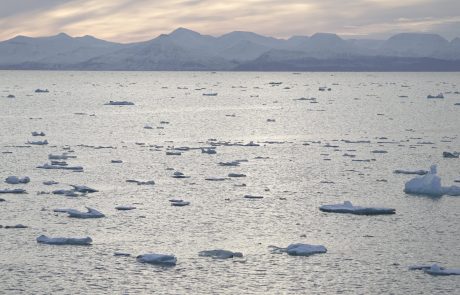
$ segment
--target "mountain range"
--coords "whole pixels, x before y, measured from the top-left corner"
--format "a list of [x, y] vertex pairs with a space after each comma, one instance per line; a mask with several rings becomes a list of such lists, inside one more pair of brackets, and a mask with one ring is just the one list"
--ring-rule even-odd
[[342, 39], [337, 34], [317, 33], [311, 36], [294, 36], [288, 39], [279, 39], [260, 35], [250, 32], [236, 31], [217, 37], [202, 34], [183, 28], [179, 28], [168, 34], [163, 34], [151, 40], [143, 42], [124, 44], [105, 41], [90, 36], [72, 37], [64, 33], [53, 36], [36, 38], [20, 36], [0, 42], [0, 69], [65, 70], [201, 70], [284, 71], [460, 71], [460, 37], [449, 41], [436, 34], [418, 33], [403, 33], [395, 35], [386, 40], [358, 39]]

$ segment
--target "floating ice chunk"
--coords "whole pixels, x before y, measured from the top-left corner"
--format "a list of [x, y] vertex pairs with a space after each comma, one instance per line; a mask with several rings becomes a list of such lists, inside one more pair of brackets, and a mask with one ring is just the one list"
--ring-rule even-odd
[[224, 181], [228, 178], [211, 177], [207, 177], [209, 178], [205, 178], [205, 180], [210, 181]]
[[201, 152], [203, 153], [210, 154], [215, 154], [218, 152], [214, 149], [210, 148], [201, 148]]
[[438, 264], [432, 264], [430, 268], [426, 268], [425, 267], [424, 272], [429, 274], [432, 275], [440, 275], [444, 276], [449, 275], [460, 275], [460, 268], [454, 269], [446, 269], [437, 265]]
[[68, 238], [58, 237], [54, 238], [48, 237], [44, 235], [41, 235], [36, 239], [38, 243], [41, 243], [55, 245], [91, 245], [92, 241], [93, 240], [89, 237], [81, 238]]
[[144, 129], [152, 129], [154, 128], [150, 125], [146, 124], [144, 127]]
[[81, 193], [91, 193], [98, 192], [98, 190], [94, 189], [91, 188], [83, 185], [71, 185], [74, 189], [74, 191]]
[[168, 201], [172, 202], [171, 203], [171, 206], [180, 206], [178, 207], [190, 205], [190, 202], [181, 200], [182, 199], [172, 199]]
[[15, 95], [11, 94], [7, 95], [7, 98], [15, 98]]
[[235, 173], [230, 173], [229, 172], [228, 177], [246, 177], [246, 176], [245, 174]]
[[123, 256], [127, 257], [131, 256], [131, 254], [122, 252], [114, 252], [114, 256]]
[[66, 160], [70, 158], [76, 158], [76, 156], [72, 156], [67, 154], [68, 153], [63, 153], [65, 154], [59, 155], [49, 154], [48, 157], [48, 159], [53, 160]]
[[436, 175], [437, 171], [436, 165], [432, 165], [429, 173], [421, 177], [417, 177], [412, 179], [405, 183], [404, 192], [410, 194], [417, 194], [438, 197], [443, 195], [460, 196], [460, 187], [454, 185], [445, 187], [441, 186], [441, 178]]
[[443, 152], [443, 157], [446, 158], [459, 158], [460, 154], [460, 153], [456, 152]]
[[124, 211], [136, 209], [136, 207], [127, 205], [118, 205], [120, 206], [116, 206], [115, 209], [122, 211]]
[[439, 93], [438, 95], [431, 95], [431, 94], [426, 97], [429, 99], [442, 99], [444, 98], [443, 93]]
[[5, 190], [0, 190], [0, 194], [27, 194], [26, 190], [22, 189], [3, 189]]
[[126, 182], [132, 183], [136, 183], [138, 185], [154, 185], [155, 183], [156, 182], [152, 180], [150, 181], [131, 180], [126, 180]]
[[411, 265], [413, 266], [409, 266], [408, 269], [411, 270], [421, 270], [428, 269], [432, 266], [430, 265]]
[[219, 94], [217, 93], [213, 92], [215, 93], [204, 93], [201, 95], [206, 96], [216, 96]]
[[123, 161], [121, 160], [111, 160], [111, 163], [123, 163]]
[[262, 196], [248, 195], [244, 195], [244, 198], [249, 199], [261, 199], [264, 197]]
[[190, 178], [190, 176], [183, 175], [185, 174], [179, 171], [175, 171], [177, 172], [174, 172], [172, 177], [175, 178], [181, 178], [179, 179], [186, 178]]
[[74, 210], [72, 209], [61, 208], [57, 208], [52, 210], [54, 211], [52, 212], [62, 213], [66, 213], [70, 210]]
[[125, 101], [110, 101], [107, 103], [104, 104], [107, 105], [112, 105], [119, 106], [134, 105], [134, 103], [133, 102]]
[[44, 132], [40, 132], [34, 131], [30, 134], [32, 134], [32, 136], [45, 136], [45, 133]]
[[53, 165], [46, 163], [40, 166], [37, 166], [37, 168], [43, 169], [47, 169], [51, 170], [55, 169], [56, 170], [70, 170], [78, 172], [83, 172], [83, 167], [81, 166], [65, 166]]
[[219, 162], [218, 165], [223, 166], [231, 166], [235, 167], [240, 165], [240, 162], [238, 161], [232, 161], [230, 162]]
[[16, 224], [18, 225], [14, 225], [10, 226], [8, 225], [3, 228], [7, 229], [21, 229], [26, 228], [28, 227], [22, 224]]
[[139, 262], [152, 264], [168, 266], [175, 266], [177, 262], [176, 256], [172, 255], [168, 255], [152, 253], [148, 253], [150, 254], [146, 254], [140, 255], [136, 257]]
[[319, 207], [320, 210], [324, 212], [342, 213], [346, 213], [360, 215], [378, 215], [395, 214], [395, 209], [389, 208], [364, 207], [358, 206], [353, 206], [351, 202], [345, 201], [343, 204], [325, 205]]
[[37, 89], [36, 88], [35, 93], [47, 93], [50, 91], [47, 89]]
[[10, 176], [5, 179], [5, 181], [6, 183], [11, 184], [25, 184], [30, 182], [30, 178], [26, 176], [26, 177], [21, 178], [14, 176]]
[[69, 216], [69, 217], [76, 218], [85, 218], [83, 219], [90, 218], [101, 218], [106, 216], [98, 210], [87, 207], [87, 212], [83, 212], [73, 209], [66, 210]]
[[315, 254], [326, 253], [327, 251], [326, 247], [322, 245], [314, 245], [298, 243], [294, 243], [296, 244], [291, 244], [286, 248], [282, 248], [274, 246], [270, 246], [268, 247], [273, 248], [272, 253], [277, 253], [275, 254], [283, 253], [287, 253], [288, 255], [295, 256], [309, 256]]
[[204, 257], [210, 257], [218, 259], [225, 259], [237, 257], [243, 257], [243, 254], [240, 252], [234, 252], [226, 250], [216, 249], [218, 250], [207, 250], [199, 252], [199, 256]]
[[43, 184], [46, 185], [51, 185], [60, 184], [58, 182], [54, 181], [44, 181]]
[[181, 154], [181, 152], [177, 151], [166, 151], [166, 155], [180, 156]]
[[48, 145], [48, 141], [46, 140], [42, 140], [44, 141], [28, 141], [27, 144], [36, 145]]
[[402, 170], [398, 169], [393, 171], [395, 172], [393, 173], [398, 174], [409, 174], [424, 175], [428, 173], [428, 171], [426, 170]]
[[60, 195], [64, 195], [70, 197], [74, 197], [81, 196], [74, 191], [75, 190], [71, 190], [59, 189], [61, 190], [56, 190], [52, 191], [53, 194]]

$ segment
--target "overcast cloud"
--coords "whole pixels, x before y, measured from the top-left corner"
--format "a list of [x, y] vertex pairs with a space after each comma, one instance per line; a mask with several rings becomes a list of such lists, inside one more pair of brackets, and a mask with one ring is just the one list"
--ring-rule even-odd
[[449, 39], [460, 36], [460, 0], [312, 0], [286, 0], [282, 1], [266, 0], [229, 0], [225, 1], [207, 0], [172, 0], [168, 1], [146, 0], [0, 0], [0, 40], [8, 39], [17, 35], [38, 36], [54, 35], [62, 31], [73, 36], [91, 35], [111, 41], [124, 42], [142, 41], [151, 39], [162, 33], [168, 33], [178, 27], [185, 27], [199, 32], [203, 34], [218, 35], [236, 30], [251, 31], [265, 35], [284, 38], [294, 35], [311, 35], [317, 32], [333, 32], [345, 37], [385, 38], [398, 32], [432, 32], [437, 33]]

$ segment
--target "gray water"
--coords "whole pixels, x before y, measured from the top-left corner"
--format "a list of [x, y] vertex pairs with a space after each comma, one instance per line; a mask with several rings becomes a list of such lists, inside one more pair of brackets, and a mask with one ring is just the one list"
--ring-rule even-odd
[[[23, 185], [0, 184], [0, 188], [25, 188], [27, 195], [0, 194], [0, 225], [25, 224], [27, 229], [0, 229], [0, 294], [350, 294], [455, 294], [460, 288], [460, 276], [434, 277], [419, 271], [408, 271], [409, 265], [438, 263], [446, 267], [459, 267], [460, 197], [431, 198], [404, 194], [404, 183], [414, 176], [393, 174], [394, 169], [426, 169], [436, 163], [444, 184], [449, 185], [460, 179], [460, 159], [443, 159], [442, 151], [460, 151], [460, 94], [460, 73], [307, 73], [111, 72], [68, 72], [0, 71], [0, 179], [12, 175], [31, 177], [31, 182]], [[349, 200], [358, 205], [392, 207], [397, 214], [388, 216], [360, 216], [324, 213], [317, 210], [320, 205], [338, 203]], [[328, 253], [305, 257], [271, 254], [269, 245], [283, 247], [296, 242], [325, 245]], [[65, 152], [67, 147], [78, 158], [68, 160], [69, 164], [84, 166], [84, 172], [36, 169], [48, 161], [47, 154]], [[92, 247], [39, 245], [35, 239], [42, 234], [53, 236], [90, 236], [94, 241]], [[167, 147], [208, 147], [214, 142], [245, 143], [253, 141], [261, 146], [219, 145], [215, 155], [202, 154], [199, 149], [183, 152], [181, 156], [166, 156]], [[177, 255], [176, 267], [161, 267], [137, 262], [134, 256], [151, 252]], [[106, 213], [106, 218], [83, 220], [52, 212], [56, 208], [74, 208], [82, 210], [86, 205]], [[57, 195], [36, 193], [68, 188], [68, 184], [87, 185], [100, 191], [75, 198]], [[197, 256], [200, 250], [224, 249], [242, 252], [244, 259], [220, 260]], [[245, 173], [247, 177], [214, 182], [204, 180], [209, 177], [226, 177], [230, 172]], [[169, 202], [172, 197], [191, 201], [190, 207], [172, 207]], [[110, 99], [134, 101], [134, 106], [105, 106]], [[127, 179], [155, 180], [154, 187], [127, 183]], [[248, 159], [238, 167], [221, 167], [218, 162]], [[26, 141], [46, 139], [50, 142], [45, 146], [27, 146]], [[138, 209], [124, 212], [115, 210], [116, 205], [134, 205]], [[186, 179], [171, 178], [174, 171], [180, 171], [191, 177]], [[427, 94], [444, 93], [445, 99], [426, 99]], [[254, 200], [243, 199], [245, 194], [262, 195], [264, 199]], [[114, 257], [115, 250], [130, 253], [132, 257]], [[31, 131], [45, 131], [46, 137], [31, 137]], [[294, 99], [316, 97], [318, 104]], [[42, 181], [57, 180], [58, 185], [44, 186]], [[50, 93], [33, 93], [36, 88], [48, 88]], [[319, 86], [331, 87], [330, 91], [318, 91]], [[114, 159], [123, 159], [123, 164], [111, 164]], [[217, 92], [218, 96], [202, 96], [209, 92]], [[278, 86], [271, 86], [269, 82], [283, 82]], [[144, 129], [147, 123], [154, 129]], [[373, 153], [377, 149], [388, 153]]]

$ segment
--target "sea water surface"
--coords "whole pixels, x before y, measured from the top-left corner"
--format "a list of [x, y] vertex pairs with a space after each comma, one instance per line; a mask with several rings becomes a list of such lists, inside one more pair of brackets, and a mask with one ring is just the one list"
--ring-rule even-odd
[[[460, 197], [445, 196], [437, 198], [407, 195], [403, 191], [404, 183], [414, 176], [393, 174], [394, 169], [427, 169], [435, 163], [444, 184], [451, 185], [460, 179], [460, 159], [443, 158], [442, 151], [460, 151], [460, 86], [460, 73], [337, 73], [181, 72], [112, 72], [0, 71], [0, 189], [25, 188], [28, 195], [1, 194], [0, 225], [25, 224], [25, 229], [0, 229], [0, 294], [459, 294], [460, 276], [434, 277], [419, 271], [408, 271], [409, 265], [437, 263], [446, 267], [460, 267]], [[396, 214], [387, 216], [359, 216], [319, 212], [319, 205], [339, 203], [348, 200], [358, 205], [396, 208]], [[270, 245], [281, 247], [300, 242], [327, 246], [328, 253], [303, 258], [270, 253]], [[83, 165], [84, 172], [36, 169], [48, 161], [48, 154], [64, 152], [77, 156], [68, 165]], [[55, 246], [38, 244], [35, 239], [40, 235], [76, 237], [91, 236], [93, 246]], [[136, 262], [136, 255], [152, 252], [177, 255], [176, 267], [162, 267]], [[100, 219], [76, 219], [52, 211], [56, 208], [73, 208], [83, 210], [86, 205], [99, 210], [107, 216]], [[221, 260], [198, 256], [199, 250], [224, 249], [243, 252], [244, 258]], [[69, 184], [90, 186], [100, 192], [77, 197], [48, 194], [53, 190], [71, 188]], [[31, 177], [29, 184], [9, 185], [2, 180], [11, 175]], [[191, 201], [187, 207], [173, 207], [168, 200], [174, 198]], [[127, 179], [154, 180], [154, 186], [127, 183]], [[109, 100], [135, 102], [134, 106], [107, 106]], [[179, 156], [165, 154], [176, 147], [191, 147]], [[217, 163], [246, 159], [237, 167], [224, 167]], [[218, 153], [210, 155], [193, 148], [214, 146]], [[116, 205], [135, 205], [137, 209], [130, 211], [116, 211]], [[50, 144], [42, 146], [30, 145], [27, 141], [46, 139]], [[445, 99], [426, 99], [427, 95], [443, 92]], [[177, 179], [171, 177], [176, 170], [191, 178]], [[245, 178], [227, 178], [228, 173], [244, 173]], [[46, 137], [31, 137], [31, 131], [44, 131]], [[113, 256], [116, 251], [131, 253], [131, 257]], [[264, 196], [254, 200], [244, 199], [247, 194]], [[48, 186], [41, 184], [50, 179], [60, 183]], [[49, 93], [34, 93], [36, 88], [49, 89]], [[226, 178], [222, 181], [207, 181], [209, 177]], [[256, 146], [242, 146], [252, 141]], [[118, 165], [110, 160], [123, 160]], [[217, 96], [202, 95], [217, 92]]]

